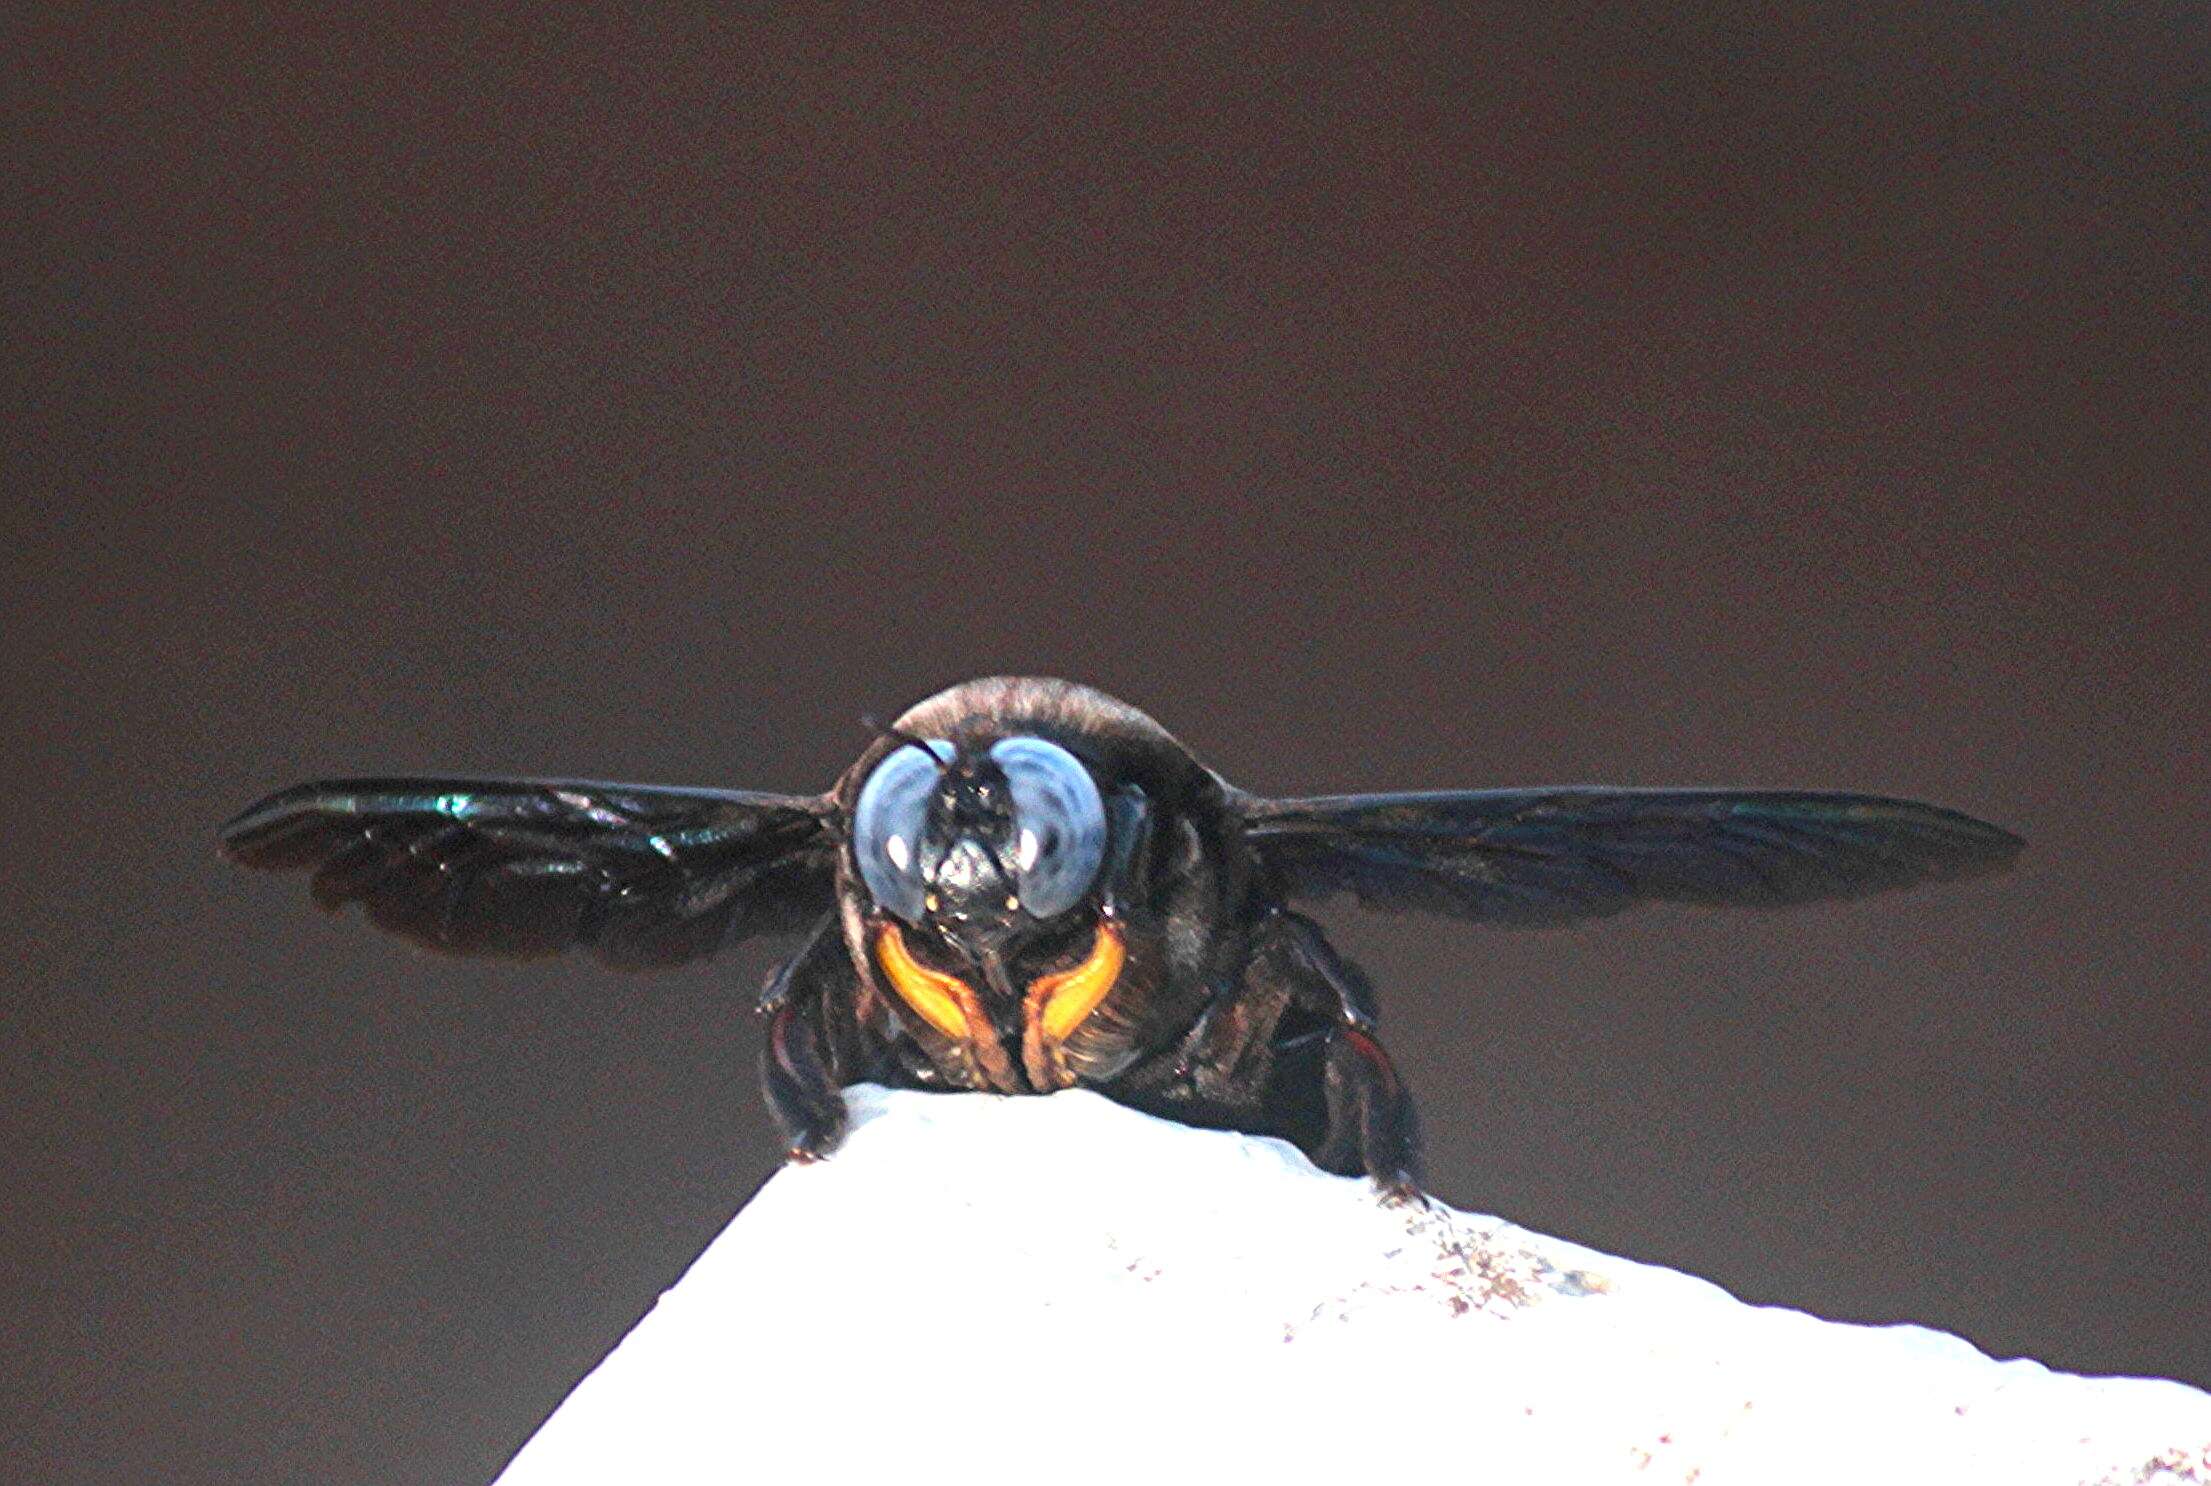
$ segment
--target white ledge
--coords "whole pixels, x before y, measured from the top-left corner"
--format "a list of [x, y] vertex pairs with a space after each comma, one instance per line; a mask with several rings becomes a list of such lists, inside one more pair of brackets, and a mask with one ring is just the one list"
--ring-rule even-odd
[[1693, 1483], [1924, 1482], [2145, 1486], [2211, 1483], [2211, 1396], [2169, 1380], [2076, 1378], [2028, 1361], [1994, 1362], [1961, 1339], [1915, 1326], [1863, 1327], [1740, 1303], [1713, 1284], [1452, 1210], [1385, 1207], [1366, 1183], [1322, 1175], [1285, 1143], [1174, 1126], [1079, 1091], [1041, 1098], [927, 1094], [850, 1089], [854, 1131], [832, 1160], [777, 1174], [516, 1456], [497, 1486], [682, 1486], [767, 1479], [1362, 1480]]

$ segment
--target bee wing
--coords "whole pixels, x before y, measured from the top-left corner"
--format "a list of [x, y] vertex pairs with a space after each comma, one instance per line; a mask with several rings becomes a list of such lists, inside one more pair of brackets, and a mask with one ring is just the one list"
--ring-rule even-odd
[[531, 958], [585, 945], [611, 966], [648, 969], [692, 961], [750, 934], [801, 927], [832, 901], [833, 847], [829, 798], [557, 780], [434, 779], [344, 779], [294, 787], [259, 802], [222, 827], [222, 851], [236, 863], [267, 870], [311, 870], [313, 898], [327, 910], [361, 902], [373, 924], [433, 949], [451, 954]]
[[1349, 891], [1370, 908], [1438, 913], [1510, 926], [1546, 926], [1612, 914], [1646, 900], [1771, 907], [1855, 896], [1926, 882], [1975, 876], [2008, 865], [2024, 843], [2008, 831], [1952, 810], [1907, 800], [1830, 792], [1559, 787], [1270, 799], [1245, 796], [1241, 803], [1249, 842], [1285, 897], [1308, 898]]

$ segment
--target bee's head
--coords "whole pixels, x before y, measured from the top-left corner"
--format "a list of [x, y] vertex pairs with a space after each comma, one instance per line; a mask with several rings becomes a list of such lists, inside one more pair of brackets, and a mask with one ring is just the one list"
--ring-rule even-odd
[[1105, 856], [1108, 829], [1099, 786], [1087, 767], [1067, 749], [1042, 737], [1018, 735], [961, 743], [915, 738], [884, 756], [860, 788], [854, 815], [851, 846], [864, 886], [879, 908], [908, 924], [929, 929], [978, 960], [993, 958], [1025, 933], [1069, 916], [1093, 894]]

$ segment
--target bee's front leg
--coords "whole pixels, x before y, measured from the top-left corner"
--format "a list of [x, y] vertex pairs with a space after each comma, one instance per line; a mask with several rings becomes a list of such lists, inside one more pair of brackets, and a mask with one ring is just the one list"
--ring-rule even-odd
[[759, 999], [760, 1010], [768, 1017], [768, 1034], [761, 1061], [762, 1083], [767, 1103], [786, 1137], [790, 1158], [805, 1163], [829, 1154], [842, 1140], [848, 1119], [834, 1042], [825, 1023], [828, 981], [842, 964], [841, 942], [834, 933], [834, 914], [825, 918], [789, 959], [770, 973]]
[[1366, 1173], [1391, 1201], [1417, 1200], [1420, 1194], [1418, 1125], [1415, 1105], [1392, 1061], [1375, 1034], [1375, 1000], [1365, 974], [1338, 954], [1314, 921], [1294, 912], [1279, 910], [1269, 915], [1261, 930], [1260, 954], [1297, 1007], [1327, 1020], [1320, 1068], [1328, 1127], [1313, 1160], [1326, 1169]]
[[1343, 1159], [1354, 1159], [1390, 1202], [1405, 1202], [1421, 1200], [1416, 1108], [1386, 1051], [1370, 1033], [1348, 1025], [1337, 1025], [1327, 1035], [1325, 1081], [1330, 1127], [1328, 1144]]
[[829, 1062], [815, 1012], [819, 1003], [786, 1002], [770, 1014], [768, 1041], [762, 1056], [762, 1080], [766, 1099], [786, 1138], [790, 1158], [807, 1163], [833, 1151], [843, 1138], [848, 1113]]

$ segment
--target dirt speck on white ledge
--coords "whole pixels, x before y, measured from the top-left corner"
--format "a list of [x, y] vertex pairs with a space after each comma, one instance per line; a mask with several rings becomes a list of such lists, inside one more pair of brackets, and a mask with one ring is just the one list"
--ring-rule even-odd
[[1672, 1482], [1711, 1486], [1854, 1482], [2029, 1486], [2211, 1486], [2211, 1396], [2171, 1381], [2074, 1377], [2026, 1360], [1996, 1362], [1960, 1339], [1915, 1326], [1859, 1327], [1741, 1303], [1713, 1284], [1446, 1208], [1385, 1206], [1366, 1183], [1319, 1174], [1289, 1145], [1156, 1121], [1083, 1091], [1027, 1098], [894, 1092], [866, 1086], [847, 1091], [855, 1129], [832, 1160], [778, 1174], [514, 1458], [498, 1486], [683, 1485], [781, 1479], [848, 1480]]

